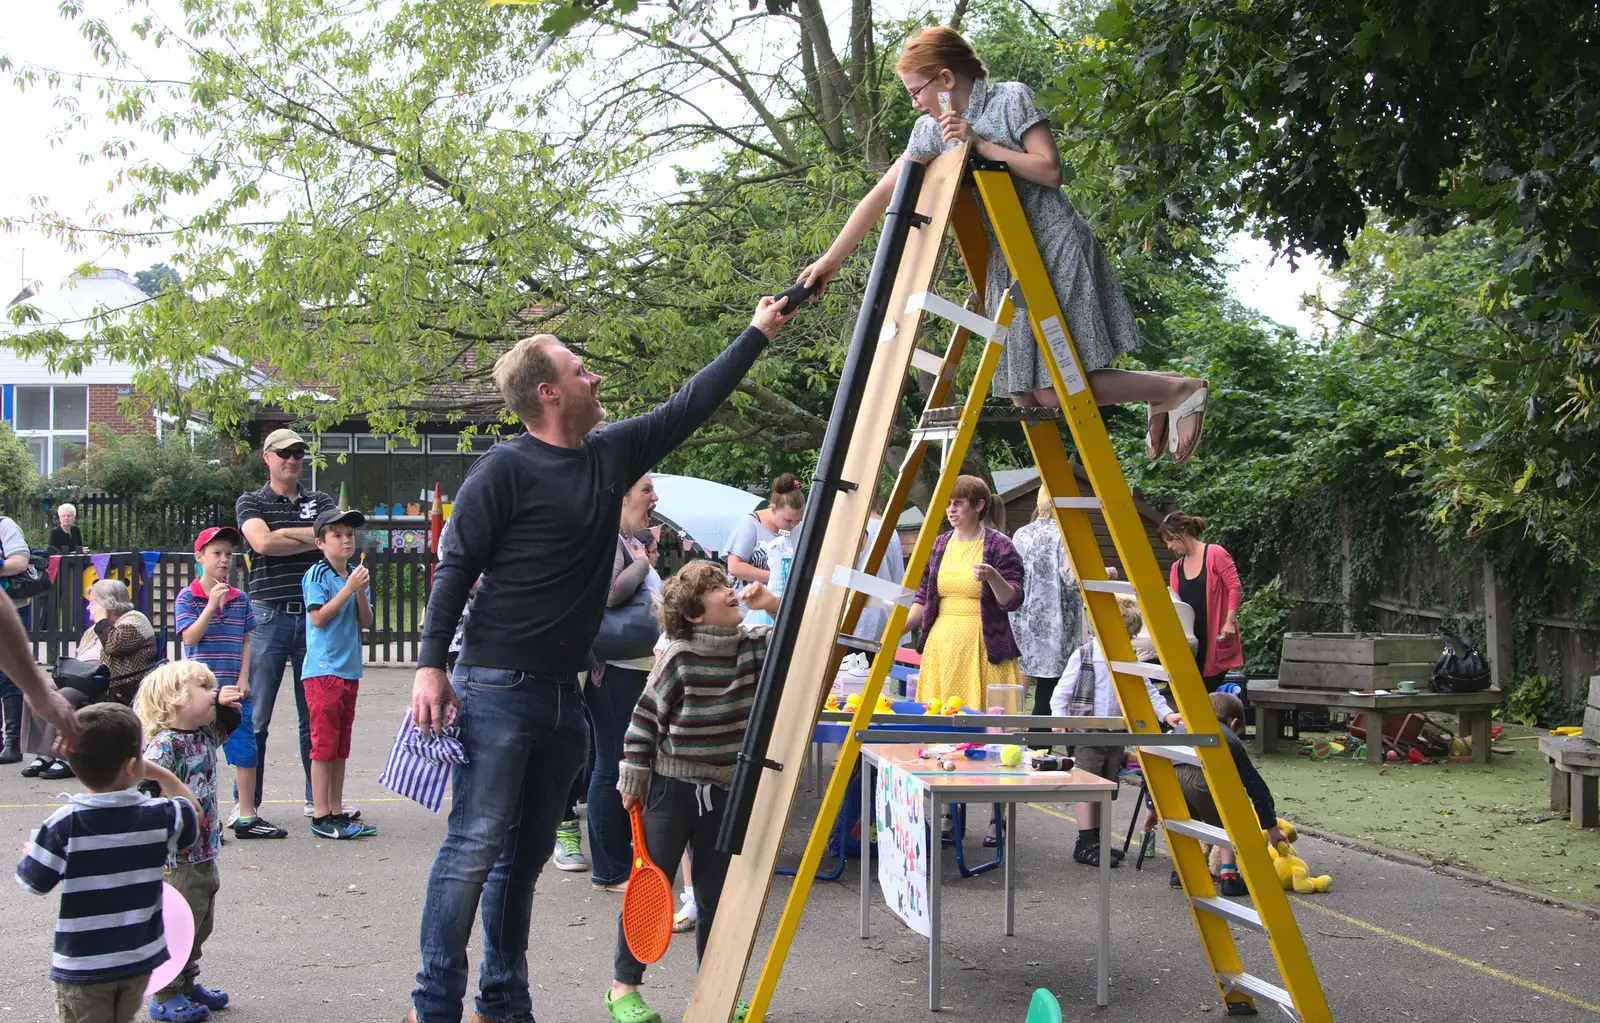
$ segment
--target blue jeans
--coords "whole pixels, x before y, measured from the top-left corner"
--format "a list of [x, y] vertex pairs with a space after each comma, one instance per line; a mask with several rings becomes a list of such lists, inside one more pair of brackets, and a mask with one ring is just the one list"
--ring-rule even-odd
[[608, 665], [601, 685], [586, 684], [584, 694], [592, 728], [594, 756], [587, 798], [587, 821], [593, 882], [600, 885], [617, 884], [627, 880], [632, 866], [632, 837], [629, 816], [623, 808], [617, 786], [624, 736], [631, 722], [633, 710], [648, 680], [648, 672]]
[[305, 801], [312, 801], [310, 781], [310, 720], [303, 687], [302, 672], [306, 649], [306, 616], [285, 613], [270, 605], [252, 601], [252, 609], [258, 626], [251, 634], [250, 678], [253, 706], [252, 725], [255, 733], [257, 757], [257, 771], [255, 793], [257, 808], [262, 805], [269, 726], [286, 666], [292, 670], [294, 695], [298, 719], [300, 754], [305, 781]]
[[420, 1023], [459, 1023], [468, 980], [467, 946], [479, 904], [483, 912], [483, 951], [476, 1011], [488, 1020], [527, 1023], [533, 1018], [526, 956], [535, 881], [555, 847], [555, 835], [569, 791], [588, 754], [588, 726], [579, 688], [522, 671], [457, 665], [452, 684], [460, 704], [457, 719], [468, 763], [454, 768], [447, 834], [430, 872], [421, 925], [421, 965], [412, 999]]

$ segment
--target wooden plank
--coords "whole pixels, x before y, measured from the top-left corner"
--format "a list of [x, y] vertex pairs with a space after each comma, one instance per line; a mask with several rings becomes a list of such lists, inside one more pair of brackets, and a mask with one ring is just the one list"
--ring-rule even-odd
[[1457, 694], [1422, 692], [1406, 695], [1392, 693], [1384, 695], [1364, 694], [1357, 695], [1346, 691], [1311, 689], [1286, 689], [1275, 686], [1260, 686], [1253, 684], [1248, 693], [1251, 706], [1284, 708], [1303, 707], [1325, 707], [1352, 710], [1375, 710], [1387, 714], [1427, 711], [1454, 712], [1463, 708], [1492, 707], [1498, 704], [1502, 695], [1499, 690], [1491, 689], [1478, 692]]
[[1585, 710], [1583, 725], [1583, 736], [1593, 742], [1600, 742], [1600, 708], [1589, 706]]
[[1361, 664], [1308, 662], [1284, 660], [1280, 663], [1279, 684], [1299, 687], [1342, 690], [1374, 688], [1390, 688], [1400, 681], [1414, 681], [1419, 689], [1426, 689], [1432, 663]]
[[896, 328], [887, 341], [880, 342], [870, 370], [866, 392], [873, 398], [863, 404], [847, 453], [843, 478], [861, 485], [836, 497], [813, 585], [796, 640], [796, 655], [785, 683], [767, 756], [785, 769], [762, 774], [742, 853], [732, 858], [723, 890], [736, 895], [722, 902], [685, 1016], [686, 1023], [728, 1023], [740, 993], [759, 932], [785, 830], [802, 775], [811, 735], [831, 680], [832, 658], [821, 654], [832, 650], [849, 591], [830, 582], [835, 566], [855, 567], [889, 436], [900, 410], [899, 396], [906, 382], [922, 311], [905, 312], [908, 298], [931, 287], [968, 154], [965, 144], [941, 155], [928, 166], [916, 208], [929, 222], [910, 231], [884, 321]]
[[1400, 634], [1358, 633], [1290, 633], [1284, 635], [1282, 656], [1286, 660], [1357, 664], [1381, 664], [1401, 662], [1425, 662], [1431, 665], [1443, 650], [1442, 642], [1435, 637]]
[[1540, 753], [1552, 759], [1561, 768], [1600, 769], [1600, 744], [1575, 737], [1559, 736], [1540, 736], [1539, 741]]
[[1591, 707], [1600, 707], [1600, 675], [1590, 677], [1588, 690], [1587, 705]]

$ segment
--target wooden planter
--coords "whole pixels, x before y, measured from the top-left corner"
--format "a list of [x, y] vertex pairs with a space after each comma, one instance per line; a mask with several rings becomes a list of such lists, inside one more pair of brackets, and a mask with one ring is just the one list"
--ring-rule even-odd
[[1354, 633], [1290, 633], [1284, 635], [1278, 684], [1283, 687], [1342, 690], [1393, 689], [1400, 681], [1413, 681], [1420, 691], [1426, 691], [1433, 664], [1443, 650], [1443, 641], [1436, 637], [1400, 634]]

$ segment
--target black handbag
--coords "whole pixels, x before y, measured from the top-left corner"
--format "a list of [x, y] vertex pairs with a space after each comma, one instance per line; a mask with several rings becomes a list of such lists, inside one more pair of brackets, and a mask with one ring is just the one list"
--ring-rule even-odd
[[651, 655], [660, 634], [660, 626], [653, 613], [654, 597], [649, 587], [642, 584], [626, 601], [614, 607], [607, 608], [592, 648], [595, 659], [601, 662], [628, 660]]
[[1439, 629], [1439, 633], [1445, 640], [1445, 649], [1433, 666], [1429, 684], [1430, 691], [1441, 693], [1461, 693], [1482, 691], [1489, 688], [1491, 681], [1490, 669], [1476, 645], [1468, 638]]
[[0, 587], [15, 605], [23, 605], [43, 595], [52, 588], [53, 583], [48, 574], [49, 556], [46, 552], [39, 550], [31, 550], [28, 568], [16, 575], [0, 578]]
[[80, 691], [93, 701], [104, 694], [110, 683], [110, 671], [108, 666], [101, 662], [70, 657], [59, 657], [51, 673], [57, 689], [70, 688]]

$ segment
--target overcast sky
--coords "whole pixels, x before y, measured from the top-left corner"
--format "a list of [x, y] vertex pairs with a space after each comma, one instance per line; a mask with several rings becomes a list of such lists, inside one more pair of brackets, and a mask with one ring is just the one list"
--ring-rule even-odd
[[[58, 137], [67, 113], [55, 106], [58, 95], [40, 87], [20, 94], [5, 80], [4, 110], [10, 151], [0, 163], [0, 214], [13, 217], [27, 214], [34, 199], [42, 199], [45, 206], [75, 216], [117, 208], [118, 199], [107, 192], [107, 181], [116, 172], [113, 164], [80, 158], [114, 133], [109, 127], [94, 132], [76, 131], [64, 140]], [[1268, 244], [1241, 234], [1230, 245], [1230, 256], [1238, 263], [1227, 279], [1238, 300], [1277, 321], [1308, 332], [1314, 325], [1311, 316], [1300, 308], [1300, 295], [1329, 284], [1318, 263], [1304, 260], [1296, 272], [1283, 259], [1274, 261]], [[100, 247], [73, 254], [54, 241], [32, 232], [0, 233], [0, 303], [14, 295], [25, 279], [55, 282], [84, 261], [134, 272], [162, 259], [161, 250], [136, 250], [129, 254]], [[86, 52], [75, 25], [60, 18], [54, 2], [13, 0], [0, 24], [0, 53], [62, 70], [87, 69]], [[151, 57], [148, 72], [185, 77], [181, 54], [174, 49]], [[122, 4], [101, 7], [107, 19], [125, 21], [130, 17]], [[171, 154], [147, 147], [144, 154], [157, 158]], [[85, 96], [86, 108], [94, 103], [92, 91]]]

